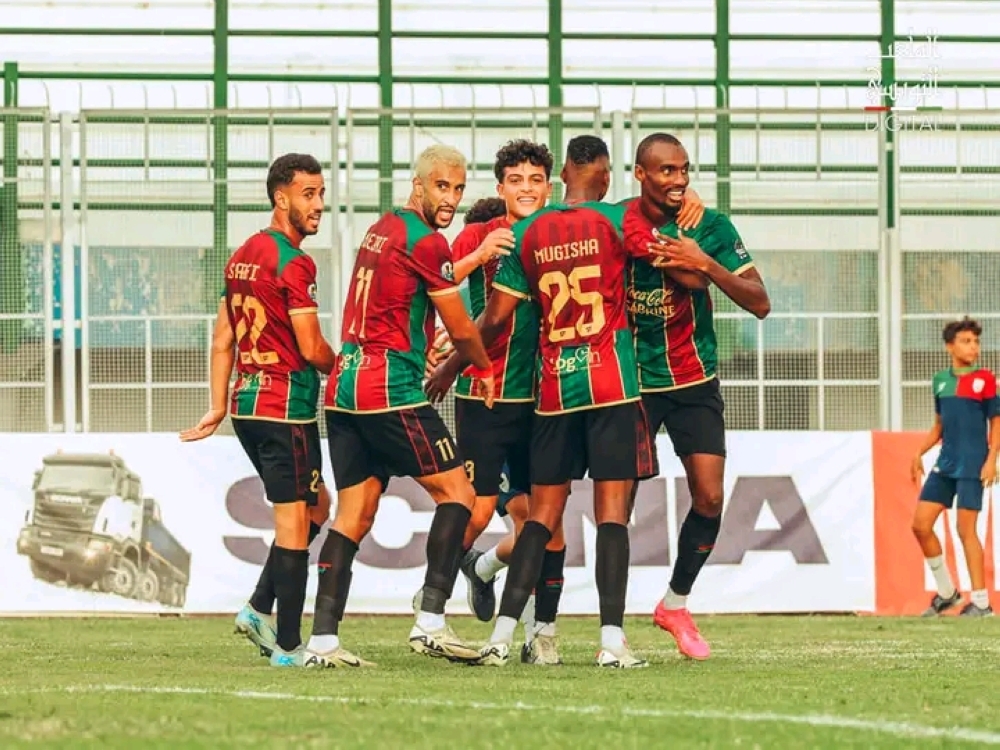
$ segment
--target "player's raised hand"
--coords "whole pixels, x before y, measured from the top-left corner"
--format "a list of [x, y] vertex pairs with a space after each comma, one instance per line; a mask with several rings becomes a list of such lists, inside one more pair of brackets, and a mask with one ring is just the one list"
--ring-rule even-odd
[[503, 255], [509, 255], [511, 250], [515, 244], [513, 232], [510, 229], [501, 227], [493, 230], [485, 237], [477, 250], [479, 261], [481, 265], [487, 263], [495, 257]]
[[676, 218], [676, 224], [683, 230], [690, 230], [697, 227], [704, 215], [705, 210], [705, 206], [699, 195], [695, 190], [689, 188], [685, 191], [682, 204]]
[[922, 455], [915, 455], [911, 462], [910, 472], [912, 481], [917, 485], [920, 485], [924, 474]]
[[206, 438], [213, 435], [225, 418], [227, 413], [225, 409], [210, 409], [201, 419], [196, 426], [180, 433], [180, 438], [182, 442], [192, 442]]

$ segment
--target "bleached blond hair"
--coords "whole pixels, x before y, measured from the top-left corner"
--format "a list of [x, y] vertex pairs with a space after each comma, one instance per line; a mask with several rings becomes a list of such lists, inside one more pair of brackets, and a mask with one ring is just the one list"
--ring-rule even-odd
[[442, 166], [466, 169], [467, 161], [464, 155], [457, 148], [441, 144], [435, 144], [425, 149], [418, 157], [415, 167], [415, 176], [423, 181], [427, 179], [436, 166]]

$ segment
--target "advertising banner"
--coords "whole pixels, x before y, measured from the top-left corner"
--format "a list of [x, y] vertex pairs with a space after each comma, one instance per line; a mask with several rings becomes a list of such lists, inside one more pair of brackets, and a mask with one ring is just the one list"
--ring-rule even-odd
[[[0, 612], [235, 612], [252, 592], [273, 536], [272, 515], [261, 484], [235, 438], [217, 437], [185, 446], [172, 434], [0, 435], [0, 558], [6, 586], [0, 587]], [[724, 513], [720, 537], [689, 601], [693, 613], [871, 611], [876, 610], [876, 517], [871, 433], [733, 433], [729, 434]], [[384, 497], [371, 534], [357, 554], [348, 613], [407, 613], [424, 576], [426, 536], [434, 504], [412, 479], [394, 479]], [[692, 501], [683, 472], [664, 435], [657, 438], [662, 475], [641, 485], [632, 526], [628, 612], [649, 613], [666, 588], [676, 554], [677, 531]], [[597, 614], [598, 602], [594, 581], [595, 529], [591, 482], [575, 482], [565, 522], [568, 547], [562, 613]], [[486, 550], [508, 531], [502, 520], [496, 517], [476, 547]], [[467, 612], [464, 581], [460, 576], [448, 612]], [[912, 546], [906, 521], [892, 532]], [[912, 570], [918, 589], [924, 581], [919, 558]], [[315, 592], [315, 566], [311, 567], [308, 610]], [[324, 535], [311, 545], [314, 565]]]

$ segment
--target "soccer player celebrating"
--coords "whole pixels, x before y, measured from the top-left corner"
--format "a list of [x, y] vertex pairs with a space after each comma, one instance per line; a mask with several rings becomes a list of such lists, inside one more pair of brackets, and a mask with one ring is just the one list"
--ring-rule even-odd
[[[506, 465], [508, 485], [518, 497], [530, 485], [529, 463], [539, 322], [534, 303], [522, 299], [489, 349], [497, 390], [495, 407], [485, 408], [473, 379], [467, 376], [459, 378], [456, 390], [456, 427], [458, 443], [478, 499], [465, 539], [467, 550], [461, 567], [469, 582], [470, 605], [477, 617], [484, 623], [492, 619], [496, 606], [494, 588], [495, 576], [508, 562], [513, 540], [506, 539], [485, 554], [471, 548], [490, 521], [495, 509], [504, 514], [508, 506], [499, 507], [501, 471]], [[551, 174], [554, 159], [546, 146], [526, 140], [513, 140], [497, 151], [494, 168], [498, 192], [506, 208], [504, 215], [485, 223], [470, 223], [451, 244], [456, 282], [468, 277], [473, 317], [477, 318], [485, 311], [500, 258], [513, 246], [512, 224], [543, 207], [551, 194]], [[534, 617], [538, 633], [526, 626], [523, 662], [559, 665], [554, 622], [562, 589], [565, 545], [560, 524], [548, 542], [537, 587]], [[442, 397], [457, 372], [444, 370], [441, 378], [432, 378], [428, 389], [436, 399]], [[526, 518], [516, 516], [519, 510], [527, 513], [526, 500], [509, 506], [517, 532]], [[444, 391], [435, 385], [444, 382]]]
[[962, 320], [948, 323], [943, 330], [943, 338], [951, 360], [951, 367], [934, 375], [932, 385], [935, 413], [934, 423], [912, 462], [911, 473], [917, 485], [923, 476], [923, 455], [940, 441], [941, 447], [938, 457], [921, 490], [912, 525], [913, 531], [936, 581], [938, 590], [923, 616], [935, 616], [959, 604], [961, 595], [951, 578], [943, 557], [942, 547], [932, 528], [942, 511], [951, 508], [957, 497], [957, 529], [964, 551], [972, 588], [971, 601], [959, 612], [963, 616], [989, 616], [993, 614], [987, 589], [983, 548], [977, 533], [977, 520], [982, 507], [983, 490], [997, 481], [997, 458], [1000, 451], [1000, 403], [995, 376], [989, 369], [975, 367], [980, 351], [981, 325], [966, 317]]
[[348, 598], [352, 564], [359, 545], [370, 530], [389, 476], [412, 476], [438, 505], [427, 537], [427, 566], [421, 608], [408, 640], [413, 651], [465, 663], [478, 660], [478, 651], [464, 644], [445, 622], [444, 608], [457, 576], [464, 535], [476, 497], [453, 438], [437, 412], [428, 402], [421, 388], [429, 339], [433, 338], [436, 310], [456, 350], [472, 364], [487, 408], [492, 405], [494, 380], [490, 359], [453, 281], [451, 253], [446, 239], [437, 230], [450, 226], [467, 184], [465, 158], [452, 147], [431, 146], [418, 157], [411, 196], [406, 206], [383, 215], [365, 234], [357, 255], [342, 322], [343, 347], [325, 393], [329, 448], [338, 494], [336, 514], [320, 555], [320, 571], [313, 630], [307, 649], [306, 666], [361, 666], [366, 663], [340, 646], [339, 629]]
[[738, 232], [726, 216], [710, 209], [689, 236], [677, 228], [677, 216], [689, 184], [689, 156], [675, 137], [660, 132], [646, 137], [637, 147], [634, 173], [641, 186], [641, 196], [629, 204], [624, 217], [626, 242], [632, 255], [645, 248], [654, 248], [664, 256], [654, 264], [632, 263], [628, 283], [629, 308], [636, 334], [640, 385], [651, 432], [664, 426], [684, 467], [693, 504], [680, 529], [677, 558], [667, 593], [654, 611], [655, 624], [674, 635], [681, 653], [693, 659], [707, 659], [711, 652], [687, 610], [687, 599], [696, 578], [712, 550], [719, 532], [723, 502], [726, 446], [722, 399], [717, 374], [717, 343], [713, 325], [711, 298], [705, 282], [713, 283], [738, 305], [762, 320], [771, 310], [767, 292]]
[[[236, 618], [237, 629], [247, 635], [276, 666], [302, 665], [301, 622], [308, 575], [308, 544], [319, 531], [329, 512], [329, 499], [321, 478], [322, 456], [317, 421], [319, 372], [330, 373], [335, 354], [321, 333], [318, 314], [315, 262], [299, 247], [304, 238], [317, 233], [324, 206], [325, 187], [320, 164], [311, 155], [287, 154], [272, 163], [267, 178], [267, 193], [274, 210], [270, 227], [252, 236], [230, 258], [225, 267], [225, 291], [217, 312], [213, 338], [211, 366], [211, 408], [195, 427], [180, 434], [183, 441], [195, 441], [213, 434], [226, 416], [230, 377], [235, 359], [237, 377], [229, 410], [237, 437], [263, 482], [267, 498], [274, 505], [275, 538], [253, 597]], [[270, 622], [270, 612], [277, 599], [277, 628]]]
[[[505, 665], [517, 619], [538, 579], [546, 545], [561, 521], [572, 480], [589, 473], [594, 482], [595, 516], [598, 526], [596, 575], [601, 611], [601, 649], [596, 657], [598, 665], [623, 668], [640, 667], [648, 664], [631, 653], [622, 630], [629, 561], [627, 524], [631, 486], [635, 479], [657, 474], [656, 455], [640, 400], [633, 340], [626, 315], [624, 276], [628, 257], [614, 219], [604, 215], [615, 208], [595, 201], [570, 206], [559, 205], [540, 210], [514, 226], [515, 247], [501, 264], [480, 328], [488, 345], [497, 337], [521, 300], [536, 299], [541, 309], [539, 382], [530, 459], [532, 491], [529, 515], [515, 546], [496, 624], [490, 643], [481, 650], [483, 665]], [[588, 197], [600, 198], [607, 190], [598, 176], [588, 185]]]

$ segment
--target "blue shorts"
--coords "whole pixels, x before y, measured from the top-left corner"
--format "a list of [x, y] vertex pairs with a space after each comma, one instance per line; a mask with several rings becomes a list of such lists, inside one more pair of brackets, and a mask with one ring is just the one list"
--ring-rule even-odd
[[508, 467], [505, 462], [501, 472], [499, 496], [496, 508], [497, 514], [502, 517], [507, 515], [506, 505], [513, 499], [523, 494], [528, 494], [528, 490], [514, 487], [511, 487], [509, 478]]
[[920, 500], [938, 503], [950, 509], [957, 496], [957, 508], [975, 511], [981, 511], [984, 489], [980, 479], [960, 478], [947, 477], [937, 472], [932, 471], [927, 477], [920, 494]]

